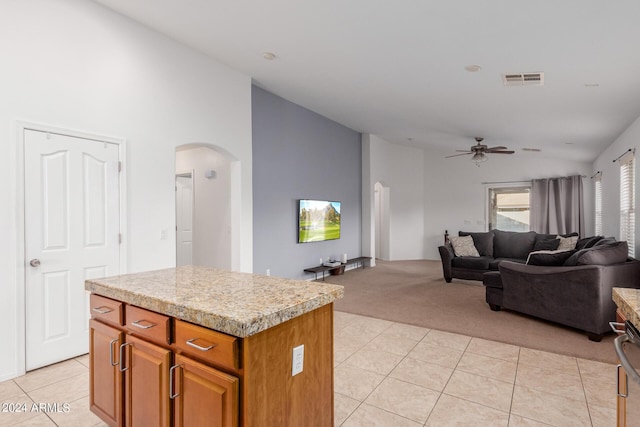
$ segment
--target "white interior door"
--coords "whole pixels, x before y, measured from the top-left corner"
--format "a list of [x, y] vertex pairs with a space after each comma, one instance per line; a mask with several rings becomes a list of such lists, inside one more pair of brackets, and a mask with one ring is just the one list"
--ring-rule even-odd
[[176, 262], [177, 266], [193, 264], [193, 180], [192, 173], [176, 174], [176, 251], [177, 257]]
[[30, 370], [88, 352], [88, 324], [89, 312], [88, 293], [84, 289], [85, 279], [119, 274], [119, 205], [118, 146], [115, 144], [25, 129], [24, 138], [25, 168], [25, 236], [26, 274], [25, 280], [26, 308], [26, 369]]

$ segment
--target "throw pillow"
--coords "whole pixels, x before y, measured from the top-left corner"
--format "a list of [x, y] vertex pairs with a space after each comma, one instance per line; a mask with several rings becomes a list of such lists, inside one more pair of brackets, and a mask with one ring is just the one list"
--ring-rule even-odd
[[580, 238], [576, 244], [576, 249], [579, 250], [589, 248], [595, 245], [599, 240], [603, 239], [603, 236], [590, 236], [592, 237], [588, 237], [581, 239]]
[[480, 256], [493, 256], [493, 245], [494, 235], [493, 231], [485, 232], [471, 232], [459, 231], [458, 236], [472, 236], [474, 244]]
[[526, 263], [529, 265], [546, 266], [559, 266], [563, 265], [566, 260], [576, 251], [574, 250], [542, 250], [530, 253]]
[[558, 250], [572, 250], [576, 248], [576, 245], [578, 240], [578, 236], [564, 237], [558, 235], [556, 238], [559, 239], [560, 243], [559, 242]]
[[450, 238], [454, 253], [457, 256], [468, 256], [479, 257], [479, 254], [474, 244], [472, 236], [462, 236], [458, 237], [454, 237]]
[[539, 251], [545, 250], [549, 251], [553, 251], [558, 249], [560, 242], [560, 240], [556, 238], [551, 238], [553, 239], [538, 240], [537, 239], [533, 249], [534, 252]]

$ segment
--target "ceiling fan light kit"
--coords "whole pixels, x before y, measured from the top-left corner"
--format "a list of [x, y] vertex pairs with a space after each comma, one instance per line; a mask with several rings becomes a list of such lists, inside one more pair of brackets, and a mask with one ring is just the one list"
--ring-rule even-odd
[[444, 157], [447, 158], [461, 156], [470, 154], [474, 154], [471, 159], [477, 166], [481, 163], [489, 159], [485, 154], [512, 154], [515, 152], [512, 150], [507, 150], [507, 147], [502, 146], [488, 147], [484, 144], [482, 144], [483, 138], [479, 137], [475, 137], [476, 145], [473, 145], [468, 151], [456, 150], [458, 151], [462, 151], [462, 154], [457, 154]]

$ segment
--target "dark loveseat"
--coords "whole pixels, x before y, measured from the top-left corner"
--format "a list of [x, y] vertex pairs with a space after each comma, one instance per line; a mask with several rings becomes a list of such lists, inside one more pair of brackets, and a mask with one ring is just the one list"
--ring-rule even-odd
[[[498, 265], [503, 261], [509, 261], [525, 263], [529, 254], [535, 250], [541, 250], [546, 248], [545, 243], [556, 238], [556, 235], [544, 234], [533, 232], [516, 232], [496, 230], [486, 232], [459, 232], [459, 236], [471, 236], [479, 256], [456, 256], [450, 243], [439, 247], [439, 251], [442, 262], [443, 274], [446, 282], [450, 283], [453, 278], [482, 281], [484, 272], [492, 271], [498, 271]], [[577, 236], [577, 232], [562, 236], [564, 237]]]
[[539, 265], [529, 265], [508, 261], [500, 263], [498, 272], [491, 272], [486, 274], [483, 282], [486, 287], [486, 300], [492, 310], [508, 309], [558, 323], [585, 331], [591, 340], [599, 342], [603, 334], [610, 331], [609, 322], [614, 321], [616, 308], [612, 298], [612, 287], [640, 288], [640, 261], [627, 257], [628, 250], [626, 241], [609, 242], [576, 251], [565, 262], [572, 265], [551, 266]]

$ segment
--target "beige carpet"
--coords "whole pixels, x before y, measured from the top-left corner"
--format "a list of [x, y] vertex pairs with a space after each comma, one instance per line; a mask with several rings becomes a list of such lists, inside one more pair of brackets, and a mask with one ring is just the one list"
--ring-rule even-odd
[[491, 311], [485, 301], [485, 290], [481, 282], [455, 279], [449, 285], [443, 280], [440, 261], [377, 261], [376, 267], [350, 270], [339, 276], [327, 276], [325, 282], [344, 285], [345, 297], [334, 304], [336, 310], [451, 332], [572, 356], [611, 363], [616, 362], [613, 344], [614, 334], [607, 334], [600, 343], [590, 341], [584, 332], [506, 310], [495, 312]]

